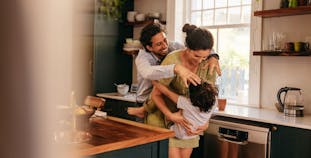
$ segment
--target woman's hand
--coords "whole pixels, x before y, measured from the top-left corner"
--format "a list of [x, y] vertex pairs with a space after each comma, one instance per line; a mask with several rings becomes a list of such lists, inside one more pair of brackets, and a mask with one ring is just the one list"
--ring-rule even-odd
[[191, 83], [196, 86], [196, 85], [201, 84], [201, 81], [200, 77], [196, 75], [196, 74], [192, 72], [188, 69], [181, 65], [177, 64], [176, 64], [174, 69], [175, 73], [179, 75], [181, 78], [186, 87], [188, 87], [188, 83]]
[[205, 65], [203, 67], [204, 69], [209, 68], [209, 72], [207, 72], [211, 75], [213, 74], [214, 70], [215, 69], [218, 75], [221, 76], [221, 70], [219, 64], [219, 60], [215, 57], [210, 57], [207, 61]]
[[177, 111], [179, 112], [171, 113], [168, 117], [167, 115], [167, 119], [177, 124], [179, 124], [187, 130], [185, 131], [191, 131], [191, 126], [192, 126], [190, 122], [183, 117], [182, 114], [181, 110]]

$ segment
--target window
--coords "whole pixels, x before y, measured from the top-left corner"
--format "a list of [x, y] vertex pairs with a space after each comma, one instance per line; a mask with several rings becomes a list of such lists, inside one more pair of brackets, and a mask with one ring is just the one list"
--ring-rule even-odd
[[195, 25], [209, 29], [213, 34], [215, 42], [214, 49], [221, 56], [220, 61], [222, 72], [222, 76], [217, 79], [217, 83], [219, 87], [219, 92], [222, 97], [226, 97], [229, 103], [234, 104], [245, 105], [249, 104], [248, 98], [249, 92], [250, 44], [250, 35], [251, 7], [251, 0], [192, 0], [188, 1], [185, 1], [185, 5], [186, 17], [184, 21]]

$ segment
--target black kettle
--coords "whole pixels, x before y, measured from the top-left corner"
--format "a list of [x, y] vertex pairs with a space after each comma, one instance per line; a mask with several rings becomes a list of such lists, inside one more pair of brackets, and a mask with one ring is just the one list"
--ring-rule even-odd
[[[282, 109], [284, 109], [285, 105], [285, 100], [287, 96], [287, 93], [290, 91], [296, 91], [297, 93], [297, 90], [300, 95], [302, 93], [300, 92], [301, 90], [300, 88], [290, 87], [284, 87], [280, 89], [279, 90], [277, 94], [277, 96], [278, 102]], [[285, 93], [283, 100], [282, 102], [281, 97], [281, 95], [284, 91]]]

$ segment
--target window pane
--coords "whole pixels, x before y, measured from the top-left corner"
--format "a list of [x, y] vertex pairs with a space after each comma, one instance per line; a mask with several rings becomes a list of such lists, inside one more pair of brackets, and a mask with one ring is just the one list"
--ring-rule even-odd
[[203, 9], [209, 9], [214, 8], [214, 0], [203, 0]]
[[220, 95], [229, 99], [229, 102], [233, 103], [244, 104], [248, 103], [248, 85], [249, 75], [248, 77], [249, 69], [249, 56], [250, 42], [249, 44], [250, 38], [250, 31], [249, 27], [241, 28], [231, 28], [219, 29], [219, 34], [218, 38], [220, 43], [218, 47], [219, 49], [220, 60], [222, 75], [218, 80], [219, 87], [219, 91]]
[[241, 0], [229, 0], [228, 2], [228, 6], [236, 6], [241, 5]]
[[193, 24], [197, 26], [201, 26], [201, 11], [197, 12], [192, 12], [191, 15], [191, 24]]
[[215, 9], [215, 24], [218, 25], [222, 24], [226, 24], [226, 21], [227, 17], [226, 19], [227, 15], [227, 9]]
[[251, 0], [242, 0], [242, 4], [249, 4], [250, 5], [251, 4]]
[[213, 16], [214, 11], [212, 10], [206, 10], [208, 11], [204, 11], [203, 14], [203, 19], [202, 23], [203, 21], [203, 26], [207, 26], [215, 24], [214, 23], [214, 19], [213, 21], [214, 14]]
[[201, 7], [202, 3], [201, 0], [192, 0], [191, 3], [191, 10], [198, 10], [202, 9], [202, 5]]
[[224, 7], [228, 6], [227, 5], [227, 0], [215, 0], [215, 8]]
[[214, 43], [213, 49], [216, 51], [217, 49], [217, 45], [218, 43], [217, 40], [218, 42], [217, 37], [217, 29], [208, 29], [212, 34], [213, 35]]
[[244, 23], [250, 23], [251, 8], [251, 6], [243, 6], [242, 9], [242, 17], [241, 22]]
[[233, 8], [228, 8], [228, 24], [236, 24], [240, 23], [240, 7], [231, 7]]

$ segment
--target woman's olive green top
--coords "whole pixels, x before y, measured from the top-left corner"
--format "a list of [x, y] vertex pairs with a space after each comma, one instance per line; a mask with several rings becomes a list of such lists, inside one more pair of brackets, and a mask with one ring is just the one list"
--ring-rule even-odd
[[[157, 108], [155, 104], [151, 99], [151, 97], [150, 96], [147, 102], [145, 102], [144, 107], [147, 112], [147, 116], [145, 118], [145, 123], [156, 126], [168, 128], [169, 124], [169, 123], [165, 118], [163, 113]], [[189, 97], [189, 90], [184, 84], [180, 76], [176, 75], [175, 76], [171, 78], [161, 79], [159, 82], [167, 87], [174, 92], [180, 95], [183, 95]], [[208, 82], [214, 84], [216, 79], [216, 73], [214, 70], [213, 75], [209, 75], [208, 73], [208, 69], [203, 69], [203, 68], [207, 61], [203, 61], [199, 66], [198, 69], [196, 73], [202, 80], [202, 82]], [[178, 50], [173, 52], [166, 56], [166, 57], [161, 64], [162, 65], [178, 64], [182, 64], [181, 61], [181, 56], [182, 50]], [[164, 99], [167, 105], [171, 112], [177, 112], [178, 110], [176, 104], [172, 102], [172, 101], [165, 97]]]

